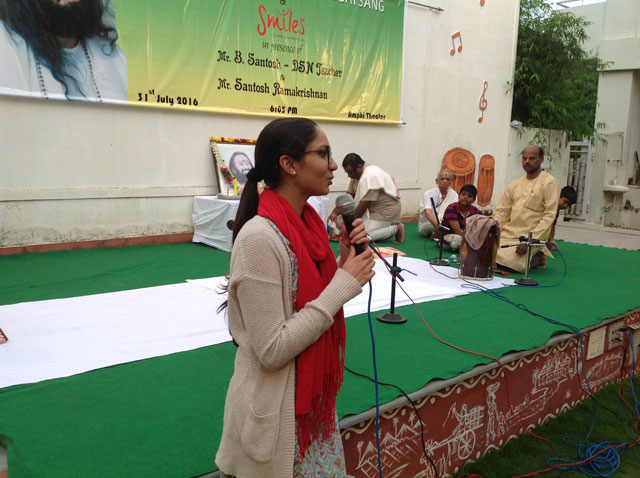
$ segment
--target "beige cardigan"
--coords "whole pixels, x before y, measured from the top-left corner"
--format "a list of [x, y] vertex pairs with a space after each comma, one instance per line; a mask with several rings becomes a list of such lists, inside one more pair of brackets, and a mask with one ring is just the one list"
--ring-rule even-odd
[[295, 357], [318, 339], [333, 323], [333, 317], [346, 302], [361, 292], [361, 287], [355, 278], [340, 268], [319, 297], [294, 314], [292, 303], [291, 277], [292, 271], [288, 252], [281, 239], [266, 219], [256, 216], [244, 225], [237, 237], [232, 250], [228, 299], [228, 320], [230, 332], [238, 344], [233, 375], [230, 382], [225, 403], [223, 432], [220, 447], [216, 456], [216, 464], [223, 472], [242, 478], [292, 477], [295, 449]]

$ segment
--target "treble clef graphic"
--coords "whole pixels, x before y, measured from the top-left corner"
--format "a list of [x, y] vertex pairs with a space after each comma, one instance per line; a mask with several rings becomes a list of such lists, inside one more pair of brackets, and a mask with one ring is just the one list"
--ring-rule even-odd
[[483, 121], [484, 111], [487, 107], [488, 103], [485, 97], [485, 94], [488, 88], [488, 81], [484, 80], [484, 87], [483, 92], [480, 98], [479, 105], [479, 107], [481, 111], [482, 112], [480, 117], [478, 119], [479, 124]]

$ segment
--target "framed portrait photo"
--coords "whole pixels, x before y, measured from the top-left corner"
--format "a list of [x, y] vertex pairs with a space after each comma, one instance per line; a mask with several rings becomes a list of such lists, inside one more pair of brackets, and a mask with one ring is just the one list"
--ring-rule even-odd
[[255, 140], [251, 139], [242, 139], [220, 138], [212, 137], [210, 143], [216, 167], [217, 182], [220, 194], [228, 196], [239, 196], [243, 187], [247, 181], [246, 175], [255, 163], [254, 158]]

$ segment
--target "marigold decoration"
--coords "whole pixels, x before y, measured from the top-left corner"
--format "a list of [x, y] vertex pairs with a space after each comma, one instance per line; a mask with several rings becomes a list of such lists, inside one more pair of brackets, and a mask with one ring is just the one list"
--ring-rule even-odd
[[212, 136], [210, 144], [213, 155], [216, 161], [217, 166], [222, 175], [224, 182], [228, 184], [232, 184], [235, 178], [231, 173], [217, 145], [216, 137], [215, 139]]
[[222, 137], [218, 138], [212, 136], [210, 141], [213, 141], [217, 143], [222, 143], [241, 144], [245, 143], [246, 144], [255, 144], [256, 140], [252, 139], [240, 138], [228, 138]]

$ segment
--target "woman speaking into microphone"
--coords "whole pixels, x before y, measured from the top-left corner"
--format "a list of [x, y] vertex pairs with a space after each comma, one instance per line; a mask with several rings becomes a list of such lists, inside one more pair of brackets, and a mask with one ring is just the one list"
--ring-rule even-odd
[[[329, 244], [325, 223], [307, 201], [309, 196], [327, 195], [337, 166], [326, 135], [315, 122], [301, 117], [273, 120], [260, 132], [255, 149], [255, 167], [249, 171], [234, 225], [229, 279], [227, 308], [229, 329], [238, 347], [225, 404], [223, 433], [215, 461], [223, 476], [250, 477], [346, 477], [344, 454], [337, 421], [336, 397], [342, 382], [346, 338], [343, 305], [361, 292], [361, 288], [373, 277], [373, 255], [367, 244], [366, 232], [360, 219], [356, 220], [350, 235], [343, 226], [340, 244], [340, 257], [336, 259]], [[364, 252], [356, 256], [354, 244], [364, 244]], [[256, 184], [265, 181], [266, 189], [260, 196]]]

